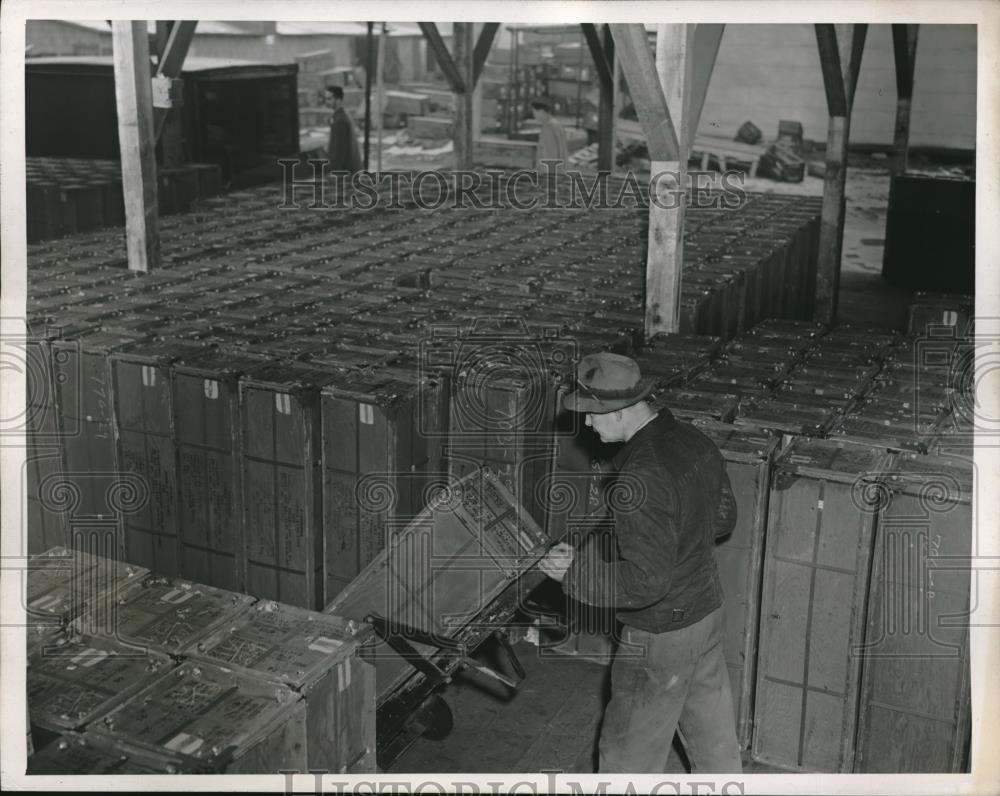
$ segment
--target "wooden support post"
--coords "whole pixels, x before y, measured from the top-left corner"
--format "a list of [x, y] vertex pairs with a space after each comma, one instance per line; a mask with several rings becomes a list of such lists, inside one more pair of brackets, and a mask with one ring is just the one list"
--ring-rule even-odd
[[477, 86], [491, 48], [496, 35], [500, 27], [501, 23], [483, 23], [482, 29], [479, 33], [475, 46], [473, 60], [473, 84]]
[[382, 22], [378, 38], [376, 70], [376, 128], [377, 132], [376, 163], [376, 173], [382, 173], [382, 155], [384, 112], [385, 108], [384, 93], [384, 66], [386, 43], [386, 23]]
[[149, 42], [146, 21], [114, 20], [112, 26], [113, 61], [126, 223], [126, 236], [128, 269], [146, 273], [159, 266], [160, 252], [155, 145]]
[[689, 142], [693, 141], [696, 135], [706, 97], [725, 26], [724, 24], [698, 24], [695, 26], [692, 67], [690, 112], [687, 118], [686, 128]]
[[892, 24], [892, 30], [897, 92], [897, 102], [893, 149], [893, 155], [890, 167], [890, 175], [895, 176], [905, 174], [907, 167], [912, 97], [919, 24]]
[[[453, 59], [437, 29], [436, 24], [432, 22], [428, 23], [420, 22], [418, 24], [437, 62], [454, 93], [463, 94], [466, 90], [466, 80], [460, 72], [460, 67], [456, 66], [457, 58]], [[458, 36], [453, 27], [453, 37], [457, 49]], [[470, 42], [467, 48], [471, 58], [473, 47]]]
[[[618, 137], [617, 133], [619, 120], [621, 115], [623, 98], [624, 93], [622, 89], [620, 61], [616, 53], [613, 60], [612, 82], [613, 86], [612, 108], [611, 159], [611, 173], [615, 172], [617, 166], [616, 159]], [[606, 26], [609, 36], [611, 27]]]
[[603, 26], [601, 36], [594, 25], [589, 23], [581, 23], [581, 28], [592, 58], [599, 81], [598, 136], [598, 156], [597, 167], [600, 172], [612, 172], [614, 163], [614, 125], [615, 89], [613, 64], [615, 60], [614, 41], [608, 25]]
[[817, 24], [815, 27], [830, 118], [829, 118], [817, 269], [815, 319], [823, 323], [832, 324], [836, 321], [845, 212], [845, 193], [850, 114], [868, 25], [860, 24]]
[[374, 38], [373, 34], [374, 22], [367, 22], [365, 84], [365, 112], [363, 166], [365, 171], [369, 172], [370, 152], [371, 118], [371, 100], [372, 74], [374, 70]]
[[473, 97], [474, 23], [453, 23], [453, 37], [454, 67], [463, 91], [456, 93], [453, 140], [454, 144], [454, 169], [459, 170], [469, 170], [472, 166], [474, 140], [473, 129], [474, 116]]

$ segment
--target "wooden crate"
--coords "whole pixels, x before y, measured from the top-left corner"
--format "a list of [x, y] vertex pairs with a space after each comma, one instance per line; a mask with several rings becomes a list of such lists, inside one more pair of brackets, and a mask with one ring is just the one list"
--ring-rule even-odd
[[415, 138], [430, 139], [451, 139], [453, 128], [453, 120], [449, 117], [423, 116], [410, 116], [407, 121], [407, 129]]
[[390, 90], [385, 92], [385, 112], [389, 114], [399, 114], [409, 116], [421, 116], [427, 113], [429, 105], [429, 97], [421, 93]]
[[384, 549], [391, 523], [407, 522], [424, 510], [427, 488], [444, 477], [442, 457], [443, 438], [447, 430], [447, 391], [441, 380], [420, 377], [415, 373], [385, 368], [378, 373], [344, 371], [323, 387], [321, 398], [323, 478], [323, 531], [325, 550], [325, 599], [327, 603]]
[[41, 641], [49, 637], [47, 632], [58, 630], [85, 614], [89, 617], [83, 626], [88, 633], [100, 628], [113, 628], [113, 611], [120, 597], [129, 591], [131, 585], [148, 576], [148, 570], [124, 563], [110, 556], [114, 552], [108, 539], [88, 535], [73, 538], [74, 547], [56, 547], [30, 559], [27, 567], [26, 610], [28, 625], [36, 632], [28, 634]]
[[[485, 469], [472, 473], [438, 493], [421, 513], [324, 611], [361, 622], [372, 614], [387, 620], [391, 627], [404, 627], [453, 639], [478, 623], [494, 601], [538, 560], [548, 547], [547, 537], [497, 476]], [[376, 646], [373, 657], [376, 672], [377, 702], [382, 705], [408, 682], [426, 677], [384, 643]], [[413, 641], [414, 650], [429, 659], [440, 658], [442, 653], [427, 644]]]
[[78, 635], [62, 637], [62, 643], [35, 650], [28, 658], [27, 683], [27, 704], [32, 724], [54, 733], [78, 730], [103, 718], [107, 713], [174, 666], [174, 662], [162, 653], [128, 647], [112, 639], [95, 636]]
[[789, 770], [837, 773], [853, 770], [860, 660], [852, 649], [863, 640], [875, 517], [870, 496], [877, 495], [891, 457], [879, 449], [800, 437], [777, 459], [770, 492], [760, 616], [760, 634], [752, 751], [754, 760]]
[[25, 470], [27, 551], [29, 555], [36, 555], [53, 547], [66, 545], [68, 541], [67, 519], [57, 502], [52, 500], [51, 487], [64, 469], [61, 450], [56, 395], [50, 343], [42, 338], [27, 341], [24, 349], [26, 386], [26, 457]]
[[947, 773], [968, 771], [970, 732], [970, 693], [969, 622], [971, 574], [970, 557], [980, 553], [973, 540], [973, 471], [971, 458], [901, 455], [887, 485], [892, 490], [880, 513], [876, 538], [866, 640], [861, 671], [861, 707], [854, 771], [868, 773]]
[[758, 623], [771, 471], [779, 440], [772, 437], [742, 431], [724, 423], [700, 419], [693, 423], [711, 438], [723, 454], [737, 506], [737, 522], [732, 534], [714, 549], [725, 601], [725, 656], [730, 675], [740, 749], [750, 751], [758, 642]]
[[150, 775], [207, 773], [176, 755], [140, 748], [131, 744], [126, 740], [111, 738], [91, 732], [78, 733], [68, 732], [27, 758], [27, 772], [28, 776], [61, 775]]
[[473, 157], [474, 164], [481, 166], [490, 166], [514, 169], [535, 169], [536, 159], [537, 143], [522, 141], [510, 141], [501, 138], [483, 137], [474, 140]]
[[204, 660], [242, 674], [282, 684], [303, 695], [306, 706], [306, 744], [309, 769], [337, 773], [373, 773], [375, 769], [375, 674], [373, 664], [358, 657], [362, 645], [371, 637], [371, 627], [333, 616], [263, 600], [185, 651], [194, 660]]
[[146, 499], [136, 510], [123, 516], [124, 558], [131, 563], [146, 567], [165, 576], [180, 575], [179, 510], [179, 491], [174, 438], [174, 416], [169, 365], [172, 361], [200, 350], [200, 345], [181, 342], [151, 341], [138, 350], [133, 349], [112, 354], [114, 408], [116, 421], [118, 462], [122, 471], [133, 475], [145, 484]]
[[452, 383], [447, 456], [450, 472], [460, 479], [485, 465], [491, 468], [539, 525], [545, 527], [545, 506], [535, 486], [549, 478], [554, 465], [555, 453], [553, 424], [558, 399], [556, 382], [543, 365], [524, 367], [517, 363], [499, 362], [495, 372], [492, 365], [473, 359], [468, 369], [459, 368]]
[[175, 656], [233, 618], [255, 602], [252, 597], [178, 579], [171, 579], [149, 574], [140, 580], [131, 582], [119, 595], [111, 627], [94, 627], [92, 611], [86, 611], [74, 625], [105, 636], [112, 636], [121, 642]]
[[160, 754], [174, 754], [194, 765], [212, 766], [218, 773], [241, 774], [276, 774], [282, 771], [307, 772], [305, 702], [292, 690], [272, 682], [249, 676], [201, 661], [188, 661], [158, 679], [108, 715], [95, 732], [113, 741], [124, 741], [141, 749]]
[[245, 538], [240, 555], [245, 556], [246, 590], [251, 595], [312, 609], [320, 606], [325, 583], [322, 528], [320, 386], [329, 378], [328, 373], [297, 364], [273, 364], [241, 377], [239, 385], [242, 448], [241, 467]]
[[180, 551], [180, 572], [186, 579], [229, 590], [243, 590], [245, 582], [245, 563], [238, 553], [243, 547], [243, 501], [241, 496], [238, 378], [266, 364], [268, 360], [239, 354], [210, 351], [175, 363], [172, 369], [173, 400], [176, 419], [174, 438], [178, 459]]
[[109, 354], [140, 341], [141, 336], [92, 332], [76, 340], [59, 340], [52, 344], [59, 411], [59, 428], [61, 433], [67, 479], [78, 498], [68, 512], [83, 516], [108, 517], [117, 513], [109, 503], [109, 492], [119, 483], [114, 432], [113, 399], [113, 384]]

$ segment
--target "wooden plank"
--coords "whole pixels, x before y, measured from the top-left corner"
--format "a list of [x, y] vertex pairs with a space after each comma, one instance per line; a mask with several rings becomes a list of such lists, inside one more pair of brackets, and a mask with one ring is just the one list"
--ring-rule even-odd
[[[595, 25], [591, 23], [581, 23], [581, 28], [598, 76], [602, 90], [611, 87], [613, 77], [611, 63], [606, 46], [606, 39], [602, 43], [602, 37], [599, 36]], [[602, 30], [607, 33], [609, 26], [605, 25]], [[613, 44], [610, 52], [613, 53]]]
[[472, 163], [474, 128], [474, 96], [472, 91], [464, 88], [472, 85], [474, 46], [474, 23], [454, 23], [453, 28], [454, 67], [459, 78], [462, 88], [455, 100], [455, 122], [453, 136], [455, 170], [471, 170]]
[[[663, 101], [663, 114], [658, 129], [645, 126], [651, 159], [651, 199], [649, 209], [649, 236], [646, 271], [645, 336], [650, 337], [659, 333], [679, 332], [680, 328], [681, 271], [683, 259], [683, 222], [686, 202], [676, 200], [686, 185], [686, 164], [690, 143], [684, 123], [688, 113], [693, 49], [693, 28], [685, 25], [659, 25], [657, 31], [657, 41], [655, 66], [659, 93]], [[674, 126], [670, 119], [677, 120], [681, 135], [680, 140], [675, 139], [668, 150], [654, 143], [657, 130], [664, 131], [664, 122], [673, 136]], [[622, 54], [622, 62], [631, 90], [632, 82], [627, 65], [636, 53], [627, 51]], [[634, 47], [636, 33], [632, 32], [632, 38], [627, 46]], [[666, 158], [655, 156], [653, 151], [671, 155]], [[632, 92], [638, 109], [640, 102]], [[619, 35], [614, 40], [619, 45]]]
[[473, 57], [473, 67], [472, 86], [477, 85], [490, 50], [501, 23], [484, 23], [475, 45]]
[[699, 123], [725, 26], [724, 24], [696, 24], [694, 35], [694, 51], [692, 64], [691, 95], [689, 114], [685, 124], [689, 140], [692, 140], [697, 131]]
[[155, 152], [155, 139], [148, 35], [145, 21], [113, 20], [112, 25], [113, 56], [117, 113], [122, 166], [122, 177], [125, 205], [128, 266], [130, 270], [145, 272], [158, 267], [160, 262], [160, 247]]
[[[614, 169], [615, 149], [615, 117], [616, 99], [615, 94], [616, 86], [615, 75], [617, 70], [610, 65], [616, 64], [614, 42], [609, 26], [605, 24], [602, 29], [602, 42], [597, 42], [600, 46], [600, 60], [604, 65], [608, 73], [606, 81], [602, 75], [600, 83], [598, 118], [598, 154], [597, 167], [599, 172], [610, 172]], [[598, 57], [594, 52], [593, 45], [588, 37], [588, 43], [597, 65]], [[600, 65], [597, 71], [601, 74]]]
[[847, 115], [848, 107], [839, 50], [836, 26], [832, 24], [815, 24], [815, 30], [829, 115], [842, 117]]
[[845, 190], [850, 111], [853, 100], [867, 29], [867, 25], [816, 25], [816, 31], [830, 116], [828, 130], [816, 286], [815, 320], [831, 324], [836, 318], [838, 301], [845, 207]]
[[[651, 161], [677, 161], [680, 153], [677, 133], [653, 56], [650, 52], [645, 27], [641, 24], [614, 24], [610, 25], [622, 71], [625, 76], [638, 118], [646, 135]], [[658, 52], [660, 38], [658, 32]]]
[[919, 24], [892, 24], [892, 33], [896, 76], [897, 98], [893, 148], [893, 156], [890, 166], [890, 175], [897, 176], [905, 173], [907, 169], [908, 151], [913, 84]]
[[[456, 58], [453, 60], [434, 22], [419, 22], [418, 24], [437, 62], [454, 93], [459, 94], [466, 93], [466, 82], [459, 64], [458, 52], [456, 48]], [[453, 38], [457, 48], [459, 34], [453, 25]], [[468, 23], [455, 23], [463, 26]], [[469, 44], [470, 50], [473, 45]]]

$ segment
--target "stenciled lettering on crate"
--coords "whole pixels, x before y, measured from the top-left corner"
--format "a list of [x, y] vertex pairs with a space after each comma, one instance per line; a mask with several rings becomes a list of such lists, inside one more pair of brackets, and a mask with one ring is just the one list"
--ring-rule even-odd
[[971, 558], [980, 552], [973, 536], [973, 464], [970, 457], [901, 455], [888, 481], [890, 491], [880, 508], [873, 563], [867, 634], [862, 650], [861, 703], [855, 771], [866, 773], [954, 773], [968, 770], [971, 718], [969, 631], [976, 581]]
[[760, 634], [752, 751], [755, 760], [794, 771], [851, 772], [854, 763], [860, 660], [851, 650], [863, 639], [877, 501], [885, 489], [883, 478], [891, 457], [881, 450], [823, 440], [796, 439], [777, 460], [770, 493], [760, 617]]
[[202, 660], [254, 677], [286, 686], [304, 697], [306, 709], [306, 744], [308, 769], [336, 773], [373, 773], [375, 769], [375, 670], [370, 662], [359, 656], [363, 645], [371, 639], [371, 626], [350, 620], [262, 600], [184, 651], [193, 660]]

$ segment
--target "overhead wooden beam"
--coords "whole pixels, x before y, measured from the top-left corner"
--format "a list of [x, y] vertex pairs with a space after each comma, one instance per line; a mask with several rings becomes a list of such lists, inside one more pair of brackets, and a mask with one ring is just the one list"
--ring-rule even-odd
[[832, 24], [816, 24], [815, 29], [825, 92], [827, 101], [828, 112], [831, 117], [842, 117], [847, 115], [847, 98], [844, 86], [844, 81], [837, 36], [836, 26]]
[[918, 24], [892, 24], [892, 32], [897, 90], [897, 102], [893, 149], [890, 170], [891, 175], [897, 176], [905, 173], [907, 169], [910, 123], [916, 52], [919, 28]]
[[688, 140], [692, 141], [696, 135], [725, 26], [724, 24], [697, 24], [695, 28], [691, 83], [691, 97], [687, 128]]
[[[466, 91], [466, 81], [462, 79], [461, 73], [446, 46], [434, 22], [420, 22], [418, 24], [437, 62], [454, 93], [463, 95]], [[455, 37], [453, 28], [453, 38]]]
[[160, 265], [157, 187], [149, 43], [145, 21], [115, 20], [112, 24], [113, 61], [126, 223], [126, 236], [128, 269], [146, 273]]
[[657, 25], [655, 65], [657, 81], [662, 87], [661, 94], [680, 135], [671, 159], [654, 159], [651, 152], [651, 174], [646, 283], [645, 333], [647, 337], [660, 333], [678, 332], [680, 325], [680, 302], [683, 255], [683, 232], [686, 202], [682, 199], [687, 183], [686, 167], [690, 141], [688, 136], [694, 39], [694, 26], [683, 24]]
[[815, 318], [821, 322], [829, 324], [836, 320], [844, 226], [846, 173], [850, 117], [868, 25], [859, 24], [817, 25], [816, 33], [822, 71], [830, 115], [826, 148], [824, 186], [818, 253], [815, 305]]
[[501, 23], [484, 23], [475, 45], [473, 57], [473, 67], [472, 86], [477, 85], [490, 51], [497, 32]]
[[[592, 58], [601, 88], [612, 86], [613, 74], [612, 61], [607, 57], [606, 44], [598, 33], [595, 25], [591, 23], [581, 23], [581, 29]], [[607, 30], [609, 26], [605, 25], [602, 29]]]
[[[166, 37], [160, 50], [154, 81], [161, 95], [169, 98], [165, 101], [158, 101], [154, 92], [154, 126], [156, 138], [160, 140], [166, 127], [168, 117], [177, 117], [176, 109], [180, 107], [183, 100], [179, 82], [184, 62], [197, 26], [197, 21], [176, 21], [165, 24]], [[157, 39], [160, 40], [164, 31], [161, 22], [157, 22]], [[179, 132], [179, 125], [173, 125], [174, 132]]]
[[598, 156], [597, 167], [599, 172], [613, 172], [615, 164], [615, 87], [614, 73], [615, 56], [614, 41], [609, 26], [605, 24], [602, 28], [602, 58], [608, 70], [610, 79], [606, 83], [602, 78], [599, 89], [598, 128]]
[[[456, 93], [453, 136], [455, 163], [455, 170], [471, 170], [472, 166], [474, 139], [474, 93], [471, 89]], [[474, 22], [455, 22], [453, 26], [454, 65], [462, 85], [470, 88], [473, 84], [473, 67], [475, 36]]]
[[678, 137], [657, 71], [656, 63], [651, 53], [645, 28], [643, 24], [611, 24], [611, 29], [617, 53], [639, 121], [647, 138], [647, 145], [651, 161], [673, 162], [678, 160], [679, 149]]

